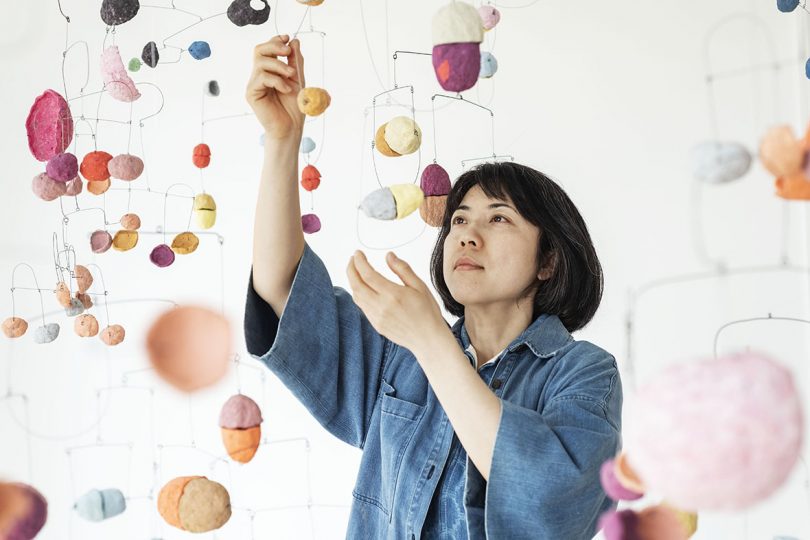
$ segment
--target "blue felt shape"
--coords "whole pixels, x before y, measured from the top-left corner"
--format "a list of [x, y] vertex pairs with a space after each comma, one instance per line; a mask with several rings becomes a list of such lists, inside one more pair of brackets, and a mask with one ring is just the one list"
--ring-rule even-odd
[[189, 54], [196, 60], [201, 60], [210, 57], [211, 53], [211, 49], [209, 44], [204, 41], [195, 41], [189, 46], [188, 50]]

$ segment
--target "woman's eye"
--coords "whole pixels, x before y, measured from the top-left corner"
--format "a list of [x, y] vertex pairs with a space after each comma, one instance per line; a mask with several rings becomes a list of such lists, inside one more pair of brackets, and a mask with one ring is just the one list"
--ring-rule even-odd
[[508, 220], [503, 216], [497, 215], [492, 218], [495, 219], [499, 218], [503, 220], [503, 222], [507, 222]]
[[453, 224], [457, 224], [459, 222], [455, 221], [459, 219], [463, 219], [462, 217], [458, 216], [457, 216], [453, 218], [452, 222]]

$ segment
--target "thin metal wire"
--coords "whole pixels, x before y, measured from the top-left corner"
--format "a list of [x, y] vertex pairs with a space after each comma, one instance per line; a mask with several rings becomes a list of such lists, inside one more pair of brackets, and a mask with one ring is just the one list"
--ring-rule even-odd
[[793, 317], [786, 317], [774, 316], [770, 313], [765, 317], [753, 317], [733, 320], [722, 325], [716, 330], [713, 343], [713, 349], [714, 359], [718, 358], [718, 344], [721, 333], [732, 326], [754, 322], [765, 321], [771, 321], [792, 322], [806, 324], [810, 325], [810, 320]]
[[[373, 96], [372, 101], [372, 121], [373, 129], [372, 133], [376, 133], [377, 126], [376, 117], [377, 99], [384, 95], [388, 95], [399, 90], [406, 89], [410, 89], [411, 105], [410, 109], [413, 123], [415, 127], [413, 134], [421, 139], [421, 135], [416, 121], [414, 102], [414, 87], [411, 85], [390, 89]], [[380, 188], [384, 188], [379, 176], [376, 161], [376, 156], [374, 150], [376, 146], [374, 135], [371, 139], [372, 157], [372, 163], [376, 178]], [[418, 155], [417, 166], [415, 176], [413, 181], [414, 185], [418, 181], [421, 168], [421, 140], [417, 151]]]
[[[437, 124], [435, 114], [435, 98], [441, 98], [466, 103], [487, 111], [490, 113], [491, 123], [491, 137], [492, 153], [491, 158], [496, 159], [497, 157], [495, 149], [495, 135], [494, 112], [489, 108], [472, 101], [463, 98], [460, 94], [456, 96], [452, 96], [444, 94], [434, 94], [431, 98], [431, 109], [433, 117], [434, 158], [434, 163], [436, 163], [437, 157]], [[464, 166], [464, 161], [473, 161], [488, 158], [474, 158], [469, 160], [462, 160], [462, 166]]]

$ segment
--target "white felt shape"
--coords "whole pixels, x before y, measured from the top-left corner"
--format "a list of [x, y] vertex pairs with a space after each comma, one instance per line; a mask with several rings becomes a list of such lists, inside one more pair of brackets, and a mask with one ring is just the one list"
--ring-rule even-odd
[[752, 154], [741, 144], [736, 142], [708, 141], [696, 145], [691, 152], [692, 168], [694, 176], [705, 183], [718, 184], [730, 182], [743, 176], [749, 171], [752, 161]]
[[482, 43], [484, 35], [484, 30], [482, 21], [477, 9], [468, 3], [455, 1], [446, 5], [437, 11], [432, 20], [432, 40], [434, 46], [438, 45], [456, 43]]

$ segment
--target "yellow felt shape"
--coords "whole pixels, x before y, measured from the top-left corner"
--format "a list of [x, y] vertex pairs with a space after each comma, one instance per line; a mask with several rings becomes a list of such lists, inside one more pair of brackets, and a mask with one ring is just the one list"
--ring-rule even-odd
[[215, 224], [216, 218], [216, 204], [212, 196], [206, 193], [202, 193], [195, 196], [194, 203], [193, 212], [195, 216], [195, 221], [200, 228], [205, 229], [209, 229]]
[[421, 142], [421, 130], [418, 125], [412, 118], [405, 116], [397, 116], [390, 120], [386, 125], [384, 137], [390, 149], [398, 154], [403, 155], [413, 153], [419, 149]]
[[389, 187], [394, 197], [396, 204], [396, 218], [401, 219], [407, 216], [419, 208], [424, 199], [424, 195], [420, 187], [414, 184], [396, 184]]

